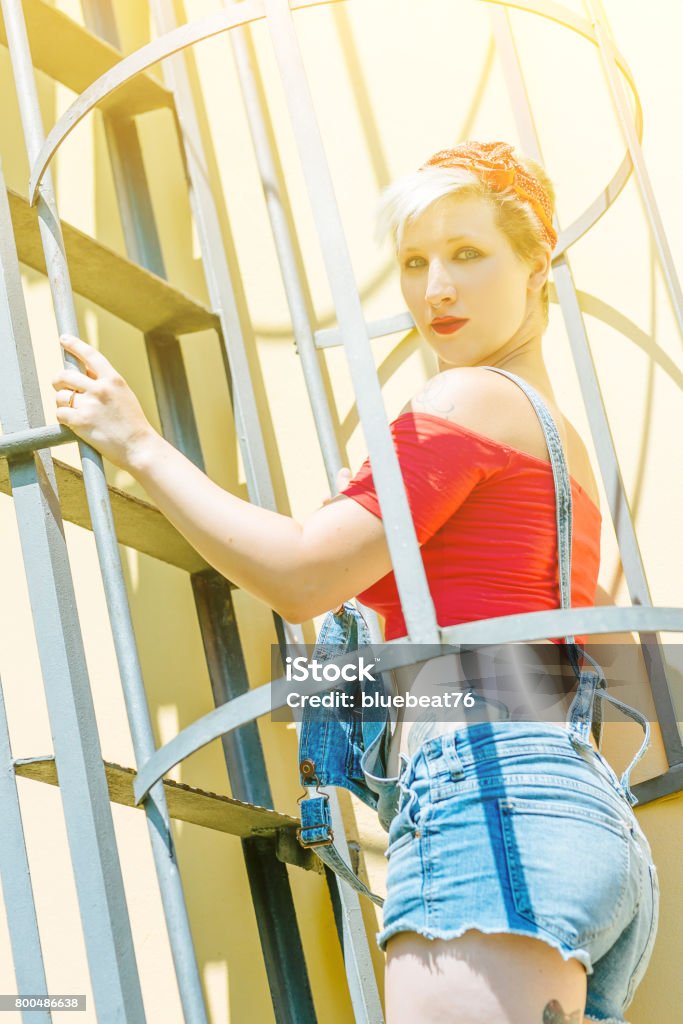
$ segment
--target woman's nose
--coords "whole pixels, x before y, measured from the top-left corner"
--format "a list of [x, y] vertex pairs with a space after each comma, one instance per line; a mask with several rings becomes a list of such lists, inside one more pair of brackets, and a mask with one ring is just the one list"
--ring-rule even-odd
[[435, 308], [446, 302], [452, 303], [456, 296], [455, 284], [444, 266], [438, 261], [433, 261], [429, 268], [425, 298], [430, 305]]

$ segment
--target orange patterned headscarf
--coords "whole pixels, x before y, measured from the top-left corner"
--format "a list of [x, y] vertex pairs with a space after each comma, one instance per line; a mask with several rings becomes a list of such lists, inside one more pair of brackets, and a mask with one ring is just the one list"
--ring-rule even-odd
[[447, 167], [462, 167], [473, 172], [496, 193], [512, 189], [520, 199], [529, 204], [540, 220], [544, 230], [544, 238], [553, 250], [557, 242], [557, 234], [552, 223], [552, 205], [547, 192], [539, 180], [525, 168], [513, 155], [513, 147], [503, 142], [484, 143], [468, 141], [452, 149], [443, 150], [433, 155], [420, 169], [432, 166]]

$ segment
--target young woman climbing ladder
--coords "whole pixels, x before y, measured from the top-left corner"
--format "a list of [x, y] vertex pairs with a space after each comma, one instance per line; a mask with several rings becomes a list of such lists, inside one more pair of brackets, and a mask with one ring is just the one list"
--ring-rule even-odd
[[[388, 1023], [580, 1024], [581, 1020], [621, 1023], [651, 956], [657, 926], [658, 888], [650, 847], [633, 813], [627, 772], [620, 783], [590, 737], [592, 701], [557, 686], [558, 720], [548, 721], [533, 707], [516, 718], [507, 707], [493, 721], [401, 722], [391, 738], [384, 784], [400, 788], [399, 808], [389, 825], [387, 896], [379, 945], [387, 951], [386, 1002]], [[547, 281], [554, 244], [552, 185], [538, 165], [496, 142], [466, 144], [438, 153], [416, 173], [392, 185], [384, 197], [384, 220], [395, 239], [403, 294], [421, 336], [438, 355], [440, 372], [412, 397], [391, 428], [440, 626], [558, 607], [561, 595], [575, 607], [593, 605], [598, 577], [601, 521], [596, 485], [584, 443], [558, 407], [540, 347], [547, 322]], [[168, 518], [212, 566], [295, 623], [305, 621], [358, 595], [385, 618], [386, 640], [406, 634], [369, 463], [365, 463], [340, 494], [301, 523], [244, 501], [218, 487], [152, 429], [133, 393], [102, 354], [71, 336], [63, 346], [81, 361], [85, 373], [68, 367], [55, 378], [58, 420], [134, 475]], [[546, 663], [579, 656], [583, 638], [550, 638], [528, 656]], [[396, 682], [405, 693], [439, 686], [439, 671], [430, 665], [400, 670]], [[555, 471], [564, 477], [570, 501], [556, 516]], [[571, 547], [557, 541], [568, 524]]]

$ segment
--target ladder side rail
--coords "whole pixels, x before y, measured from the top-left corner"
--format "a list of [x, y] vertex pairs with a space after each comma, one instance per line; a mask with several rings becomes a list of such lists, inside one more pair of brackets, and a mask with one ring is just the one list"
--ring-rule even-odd
[[[311, 990], [286, 867], [277, 857], [274, 839], [241, 839], [261, 944], [275, 1012], [285, 1022], [316, 1021]], [[128, 256], [165, 279], [166, 273], [136, 122], [104, 112], [104, 124]], [[203, 639], [212, 691], [216, 707], [250, 688], [232, 601], [232, 585], [212, 570], [191, 576], [198, 621]], [[203, 471], [205, 466], [180, 344], [176, 336], [158, 331], [144, 336], [163, 434]], [[233, 797], [265, 808], [274, 806], [257, 724], [251, 721], [237, 733], [222, 738], [223, 754]], [[109, 43], [121, 49], [111, 0], [83, 0], [86, 23]]]
[[[17, 994], [33, 994], [47, 996], [48, 990], [22, 819], [2, 683], [0, 678], [0, 814], [3, 824], [3, 837], [0, 843], [0, 881], [12, 952]], [[52, 1015], [49, 1009], [21, 1011], [22, 1024], [51, 1024]]]
[[[285, 293], [291, 316], [293, 333], [311, 406], [329, 486], [333, 494], [337, 493], [336, 476], [343, 464], [323, 375], [323, 365], [316, 347], [313, 305], [286, 185], [250, 29], [246, 26], [232, 29], [230, 38], [270, 223]], [[373, 641], [381, 643], [381, 631], [377, 613], [358, 602], [368, 624]]]
[[[632, 602], [641, 607], [653, 607], [638, 541], [600, 388], [567, 252], [552, 261], [555, 283], [577, 370], [577, 374], [602, 476]], [[523, 150], [542, 164], [541, 146], [534, 124], [521, 66], [516, 50], [507, 12], [503, 9], [492, 9], [490, 13], [509, 93], [518, 98], [514, 111]], [[648, 680], [651, 689], [669, 765], [683, 764], [683, 749], [670, 685], [667, 678], [667, 667], [659, 638], [655, 633], [642, 632], [640, 636]]]
[[0, 436], [0, 459], [10, 459], [67, 443], [72, 443], [77, 439], [72, 431], [59, 425], [50, 425], [30, 429], [8, 432]]
[[[210, 301], [220, 318], [223, 344], [234, 387], [234, 414], [250, 499], [263, 507], [277, 510], [265, 444], [261, 428], [247, 352], [247, 344], [253, 342], [250, 320], [239, 275], [230, 271], [236, 264], [232, 251], [232, 240], [222, 238], [218, 213], [209, 184], [206, 155], [183, 54], [176, 54], [163, 62], [164, 80], [174, 96], [180, 129], [181, 151], [185, 161], [191, 202], [199, 238]], [[158, 32], [168, 33], [175, 27], [175, 17], [172, 5], [163, 0], [150, 0], [150, 6]]]
[[414, 643], [438, 643], [439, 630], [396, 453], [388, 425], [345, 236], [296, 34], [287, 0], [263, 0], [270, 36], [285, 94], [329, 282], [341, 329], [362, 425], [364, 430], [398, 590], [409, 636]]
[[633, 166], [633, 170], [643, 203], [646, 216], [656, 247], [665, 282], [680, 334], [683, 339], [683, 291], [673, 260], [665, 229], [647, 168], [638, 131], [619, 74], [616, 58], [616, 49], [601, 0], [584, 0], [594, 29], [600, 56], [611, 97]]
[[[252, 428], [241, 435], [242, 451], [254, 441], [254, 431], [259, 430], [260, 480], [248, 474], [247, 479], [251, 499], [274, 509], [275, 504], [253, 391], [244, 353], [244, 334], [251, 335], [251, 325], [247, 315], [237, 262], [226, 253], [218, 229], [219, 222], [213, 197], [207, 185], [208, 178], [204, 169], [206, 161], [193, 98], [184, 62], [182, 56], [174, 61], [172, 71], [167, 80], [174, 94], [187, 149], [188, 170], [209, 292], [213, 306], [221, 311], [230, 368], [236, 396], [247, 394], [253, 409]], [[357, 894], [350, 890], [340, 894], [343, 910], [344, 954], [352, 1001], [358, 1012], [358, 1019], [381, 1023], [381, 1009], [365, 932], [356, 925], [361, 913]], [[169, 31], [176, 27], [172, 5], [164, 0], [153, 0], [152, 5], [159, 30]], [[348, 855], [337, 793], [331, 793], [330, 809], [339, 829], [340, 842]], [[284, 632], [280, 639], [300, 644], [301, 631], [283, 622]], [[231, 251], [231, 242], [227, 238], [226, 244]], [[168, 73], [168, 61], [163, 70]], [[251, 463], [245, 458], [245, 467]]]
[[[145, 1017], [112, 815], [65, 538], [61, 518], [51, 454], [47, 451], [10, 460], [9, 472], [55, 754], [60, 776], [62, 805], [95, 1003], [101, 1010], [136, 1024], [144, 1024]], [[13, 431], [44, 422], [41, 402], [4, 179], [0, 170], [0, 365], [0, 411], [4, 428]]]
[[[154, 739], [135, 639], [102, 459], [97, 452], [79, 441], [83, 474], [129, 723], [137, 764], [143, 763], [155, 751]], [[172, 836], [163, 785], [155, 787], [145, 811], [181, 998], [187, 1017], [195, 1024], [203, 1024], [207, 1018]], [[25, 22], [19, 0], [1, 0], [23, 129], [30, 163], [34, 161], [45, 139]], [[59, 332], [78, 334], [78, 325], [52, 182], [49, 173], [41, 186], [38, 201], [39, 227]], [[109, 957], [93, 957], [94, 971], [108, 971]], [[144, 1019], [141, 1001], [139, 1007], [131, 1009], [131, 1020]], [[87, 949], [97, 950], [99, 945], [95, 934]], [[126, 998], [134, 999], [137, 991], [134, 984]], [[139, 995], [137, 972], [127, 971], [136, 981]], [[78, 362], [68, 357], [67, 362], [78, 366]]]
[[[277, 857], [277, 837], [252, 837], [241, 841], [276, 1020], [284, 1024], [315, 1024], [317, 1019], [304, 950], [286, 865]], [[216, 708], [226, 705], [251, 690], [230, 585], [226, 580], [213, 571], [194, 574], [191, 578], [194, 596], [202, 625], [202, 635]], [[257, 721], [251, 720], [233, 733], [222, 736], [221, 740], [233, 797], [255, 805], [273, 808], [273, 803]]]
[[[313, 305], [284, 176], [250, 29], [246, 26], [231, 30], [230, 38], [279, 265], [291, 319], [296, 348], [299, 355], [329, 483], [333, 493], [337, 492], [336, 475], [342, 464], [340, 451], [324, 384], [320, 359], [315, 342]], [[359, 895], [335, 873], [326, 871], [333, 901], [339, 904], [340, 935], [350, 993], [358, 1020], [381, 1022], [383, 1018]], [[343, 858], [349, 863], [350, 856], [343, 818], [335, 791], [324, 787], [320, 790], [328, 795], [335, 840]], [[368, 623], [373, 641], [381, 643], [381, 631], [376, 613], [360, 604]], [[297, 740], [300, 735], [301, 723], [296, 721]]]
[[[286, 297], [291, 316], [296, 349], [300, 359], [329, 484], [334, 491], [336, 484], [336, 474], [342, 465], [342, 457], [325, 389], [321, 365], [315, 348], [313, 326], [315, 319], [312, 300], [294, 224], [291, 206], [274, 135], [255, 50], [249, 27], [234, 28], [229, 34], [255, 155]], [[224, 0], [224, 6], [231, 5], [231, 0]]]

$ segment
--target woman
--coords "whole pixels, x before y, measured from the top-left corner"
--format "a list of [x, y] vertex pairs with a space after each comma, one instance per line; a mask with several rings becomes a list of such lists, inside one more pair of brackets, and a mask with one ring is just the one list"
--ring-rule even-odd
[[[651, 955], [657, 921], [656, 871], [625, 792], [594, 745], [577, 750], [563, 720], [569, 698], [558, 682], [561, 716], [548, 723], [532, 706], [516, 721], [398, 724], [390, 743], [388, 777], [401, 770], [401, 804], [391, 824], [384, 929], [378, 940], [387, 953], [386, 1006], [389, 1023], [446, 1021], [464, 1024], [578, 1024], [583, 1020], [621, 1022]], [[403, 293], [418, 330], [438, 356], [440, 372], [415, 394], [391, 427], [440, 625], [558, 607], [555, 499], [546, 441], [536, 410], [518, 382], [529, 384], [556, 423], [571, 477], [573, 520], [572, 605], [592, 605], [599, 564], [600, 518], [597, 489], [584, 443], [558, 408], [543, 360], [540, 341], [547, 322], [547, 281], [554, 244], [552, 187], [541, 168], [502, 143], [469, 143], [436, 155], [420, 171], [390, 188], [384, 202], [385, 220], [395, 235]], [[70, 336], [61, 343], [83, 363], [85, 373], [69, 368], [56, 377], [58, 420], [135, 476], [168, 518], [213, 567], [294, 622], [305, 621], [358, 595], [385, 616], [387, 640], [406, 634], [369, 464], [333, 499], [302, 523], [251, 505], [222, 490], [152, 429], [129, 387], [99, 352]], [[444, 679], [429, 666], [402, 670], [397, 681], [402, 691], [437, 688]], [[561, 637], [536, 646], [537, 659], [562, 661]]]

